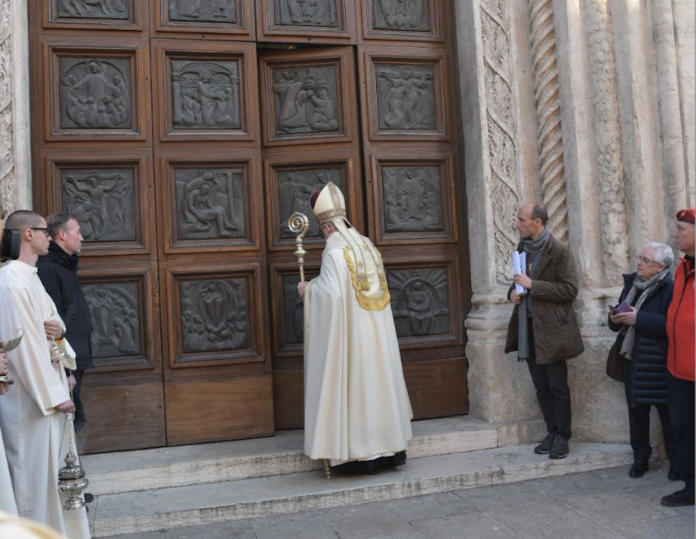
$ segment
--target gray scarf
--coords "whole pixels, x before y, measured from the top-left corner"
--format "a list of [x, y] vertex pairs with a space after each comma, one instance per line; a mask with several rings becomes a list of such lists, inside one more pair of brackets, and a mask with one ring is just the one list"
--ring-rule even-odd
[[[639, 291], [643, 291], [634, 307], [638, 311], [654, 290], [659, 284], [670, 272], [669, 267], [646, 281], [641, 278], [636, 276], [631, 289], [624, 299], [627, 304], [631, 305]], [[621, 347], [620, 354], [624, 357], [630, 360], [635, 340], [635, 325], [631, 326], [624, 326], [621, 331], [626, 333]]]
[[[546, 227], [540, 236], [535, 239], [527, 238], [521, 240], [522, 249], [527, 253], [528, 275], [532, 278], [536, 278], [536, 271], [543, 252], [548, 246], [552, 237], [550, 229]], [[531, 314], [531, 303], [532, 299], [528, 292], [521, 296], [521, 302], [518, 309], [518, 361], [526, 361], [530, 356], [528, 337], [528, 314]]]

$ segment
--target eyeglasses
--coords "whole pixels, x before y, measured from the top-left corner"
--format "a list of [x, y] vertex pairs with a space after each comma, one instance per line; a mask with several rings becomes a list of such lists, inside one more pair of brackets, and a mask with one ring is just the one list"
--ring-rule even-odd
[[44, 232], [45, 236], [48, 237], [50, 236], [48, 228], [42, 227], [30, 227], [30, 230], [36, 231], [40, 231]]
[[662, 263], [648, 258], [642, 255], [640, 255], [636, 257], [636, 260], [645, 264], [656, 263], [662, 264]]

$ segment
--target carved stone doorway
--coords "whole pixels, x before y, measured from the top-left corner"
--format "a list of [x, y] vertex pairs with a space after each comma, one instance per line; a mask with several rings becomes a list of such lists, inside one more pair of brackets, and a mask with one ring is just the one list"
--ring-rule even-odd
[[[331, 180], [346, 193], [351, 221], [370, 236], [384, 254], [410, 394], [418, 418], [463, 414], [468, 408], [463, 323], [469, 296], [459, 149], [458, 117], [449, 3], [441, 0], [328, 0], [318, 3], [299, 0], [89, 0], [30, 0], [32, 72], [34, 183], [35, 206], [45, 213], [66, 209], [78, 215], [86, 238], [80, 272], [95, 323], [93, 342], [98, 367], [86, 377], [84, 393], [88, 413], [87, 450], [93, 452], [162, 446], [271, 435], [275, 429], [302, 427], [302, 304], [296, 294], [297, 274], [293, 238], [284, 222], [294, 210], [311, 214], [308, 196]], [[318, 273], [322, 247], [315, 223], [307, 239], [309, 275]]]

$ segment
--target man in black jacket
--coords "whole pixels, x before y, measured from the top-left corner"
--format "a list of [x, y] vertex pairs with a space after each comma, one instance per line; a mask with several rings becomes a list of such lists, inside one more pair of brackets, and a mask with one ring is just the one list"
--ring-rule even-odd
[[83, 240], [79, 223], [75, 215], [63, 212], [51, 214], [47, 219], [48, 230], [52, 239], [48, 254], [40, 257], [37, 264], [39, 276], [46, 290], [53, 300], [66, 326], [65, 337], [76, 352], [77, 369], [74, 373], [76, 384], [73, 391], [73, 400], [76, 406], [75, 429], [80, 431], [86, 424], [85, 410], [80, 398], [82, 378], [85, 369], [93, 368], [92, 357], [91, 334], [92, 328], [89, 308], [78, 279], [78, 253], [80, 252]]

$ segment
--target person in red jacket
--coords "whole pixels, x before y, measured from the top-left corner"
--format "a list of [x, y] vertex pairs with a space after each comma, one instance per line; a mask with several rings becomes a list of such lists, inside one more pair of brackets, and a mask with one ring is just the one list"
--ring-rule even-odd
[[678, 211], [676, 227], [672, 235], [675, 241], [675, 247], [686, 254], [675, 273], [673, 297], [667, 316], [667, 329], [669, 344], [667, 363], [668, 370], [667, 391], [667, 403], [677, 457], [677, 464], [680, 477], [685, 483], [685, 488], [660, 499], [663, 506], [673, 507], [694, 505], [694, 463], [695, 453], [694, 444], [695, 400], [694, 396], [696, 323], [695, 302], [696, 298], [694, 260], [696, 238], [695, 221], [695, 208]]

